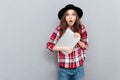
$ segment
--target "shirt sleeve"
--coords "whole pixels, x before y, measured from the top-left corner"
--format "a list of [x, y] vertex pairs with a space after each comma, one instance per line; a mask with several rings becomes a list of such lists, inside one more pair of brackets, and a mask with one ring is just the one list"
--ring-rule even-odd
[[48, 49], [53, 52], [53, 49], [59, 38], [60, 34], [59, 30], [60, 32], [60, 28], [61, 27], [57, 26], [51, 35], [48, 42], [47, 43], [47, 49]]
[[[83, 26], [82, 24], [81, 35], [81, 41], [84, 42], [87, 47], [88, 47], [88, 38], [87, 31], [84, 24]], [[86, 50], [88, 48], [83, 48], [81, 49]]]

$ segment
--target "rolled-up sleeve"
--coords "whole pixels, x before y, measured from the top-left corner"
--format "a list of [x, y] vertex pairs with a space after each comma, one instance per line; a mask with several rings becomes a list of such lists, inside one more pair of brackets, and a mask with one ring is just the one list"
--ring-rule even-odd
[[53, 49], [58, 40], [60, 35], [59, 30], [60, 32], [60, 28], [61, 27], [57, 26], [50, 37], [48, 42], [47, 43], [47, 49], [50, 49], [48, 50], [53, 51]]
[[85, 25], [82, 25], [81, 36], [81, 41], [84, 42], [87, 47], [87, 48], [83, 48], [81, 49], [86, 50], [88, 48], [88, 38], [87, 31]]

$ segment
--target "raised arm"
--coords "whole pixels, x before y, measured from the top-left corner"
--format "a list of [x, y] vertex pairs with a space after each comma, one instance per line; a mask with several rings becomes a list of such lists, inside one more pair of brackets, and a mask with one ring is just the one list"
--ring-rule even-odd
[[82, 30], [81, 35], [81, 40], [79, 42], [80, 47], [85, 50], [87, 49], [88, 45], [88, 38], [86, 29], [84, 25], [82, 25], [82, 27], [81, 32]]

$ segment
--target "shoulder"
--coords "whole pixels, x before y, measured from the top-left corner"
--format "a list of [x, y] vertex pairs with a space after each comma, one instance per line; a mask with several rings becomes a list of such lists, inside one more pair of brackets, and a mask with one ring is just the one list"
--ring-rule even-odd
[[56, 28], [56, 30], [60, 31], [60, 27], [59, 24]]
[[86, 28], [84, 24], [81, 24], [81, 29], [82, 29]]
[[80, 33], [82, 33], [86, 32], [86, 26], [83, 24], [81, 24]]
[[85, 25], [83, 24], [82, 23], [80, 28], [79, 29], [81, 33], [81, 30], [85, 29]]

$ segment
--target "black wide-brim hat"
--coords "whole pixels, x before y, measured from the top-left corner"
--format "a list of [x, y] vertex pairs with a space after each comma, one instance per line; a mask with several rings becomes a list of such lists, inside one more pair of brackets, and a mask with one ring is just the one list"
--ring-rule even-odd
[[58, 18], [61, 20], [64, 14], [67, 10], [72, 9], [76, 11], [80, 19], [83, 15], [83, 12], [81, 8], [77, 7], [72, 4], [69, 4], [67, 5], [58, 12]]

